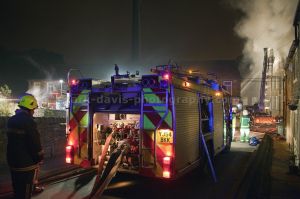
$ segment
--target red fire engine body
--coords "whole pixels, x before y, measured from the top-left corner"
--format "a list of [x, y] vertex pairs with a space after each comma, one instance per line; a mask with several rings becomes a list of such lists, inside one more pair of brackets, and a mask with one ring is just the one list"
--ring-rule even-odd
[[[158, 66], [153, 69], [154, 74], [144, 75], [140, 78], [128, 74], [120, 76], [117, 69], [115, 75], [111, 77], [111, 82], [101, 82], [89, 79], [70, 80], [70, 86], [66, 132], [67, 136], [66, 157], [66, 162], [87, 167], [99, 164], [102, 152], [105, 150], [107, 157], [119, 143], [125, 140], [129, 144], [129, 148], [120, 165], [118, 170], [153, 177], [174, 179], [199, 165], [203, 157], [203, 148], [201, 142], [201, 135], [203, 135], [211, 156], [212, 157], [230, 146], [231, 139], [230, 128], [230, 113], [231, 107], [229, 94], [214, 81], [211, 81], [181, 70], [177, 67], [166, 65], [168, 66]], [[105, 144], [106, 138], [113, 134], [106, 153]]]

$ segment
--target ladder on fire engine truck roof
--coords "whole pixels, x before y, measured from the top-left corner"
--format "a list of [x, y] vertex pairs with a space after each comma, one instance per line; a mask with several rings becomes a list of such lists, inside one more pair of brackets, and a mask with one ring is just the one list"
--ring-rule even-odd
[[185, 77], [189, 76], [190, 77], [199, 77], [199, 78], [207, 80], [208, 78], [208, 77], [201, 73], [197, 70], [188, 69], [184, 67], [171, 65], [158, 65], [151, 69], [151, 72], [157, 73], [164, 72], [168, 71], [170, 73], [178, 76]]
[[221, 91], [224, 93], [228, 94], [228, 92], [222, 88], [220, 86], [216, 78], [210, 79], [206, 76], [202, 74], [197, 70], [187, 70], [183, 68], [178, 66], [168, 65], [160, 65], [153, 68], [151, 70], [152, 72], [160, 75], [171, 74], [168, 77], [171, 81], [173, 85], [181, 87], [189, 88], [189, 90], [193, 90], [195, 92], [203, 92], [208, 95], [215, 95], [217, 91], [218, 92]]

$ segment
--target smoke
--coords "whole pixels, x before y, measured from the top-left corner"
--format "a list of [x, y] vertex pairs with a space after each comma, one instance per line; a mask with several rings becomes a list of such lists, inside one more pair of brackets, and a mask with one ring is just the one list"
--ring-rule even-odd
[[[35, 96], [38, 102], [41, 102], [48, 98], [48, 93], [44, 90], [46, 89], [40, 86], [37, 86], [34, 85], [25, 92], [31, 94]], [[34, 59], [30, 56], [24, 56], [25, 59], [40, 72], [45, 76], [45, 81], [51, 81], [52, 79], [53, 73], [52, 73], [47, 70], [40, 64]]]
[[241, 73], [244, 79], [243, 79], [241, 87], [242, 88], [241, 95], [258, 96], [259, 88], [255, 89], [252, 88], [251, 83], [261, 78], [263, 62], [263, 48], [273, 48], [275, 57], [274, 66], [274, 71], [280, 71], [283, 65], [284, 59], [288, 54], [289, 48], [294, 38], [293, 21], [297, 6], [298, 0], [231, 0], [230, 2], [233, 7], [240, 10], [244, 14], [242, 18], [235, 27], [235, 31], [239, 36], [245, 40], [245, 43], [243, 51], [244, 61], [240, 68]]
[[51, 80], [52, 78], [52, 74], [41, 65], [34, 59], [30, 56], [24, 56], [24, 57], [27, 61], [31, 63], [31, 65], [35, 67], [38, 70], [44, 74], [47, 80]]

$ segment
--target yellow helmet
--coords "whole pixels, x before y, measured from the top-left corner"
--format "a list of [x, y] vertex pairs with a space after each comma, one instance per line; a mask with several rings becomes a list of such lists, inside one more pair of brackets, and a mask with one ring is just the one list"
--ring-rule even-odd
[[37, 100], [36, 99], [33, 95], [27, 94], [21, 97], [19, 102], [18, 105], [18, 106], [26, 108], [30, 110], [36, 109], [38, 106]]

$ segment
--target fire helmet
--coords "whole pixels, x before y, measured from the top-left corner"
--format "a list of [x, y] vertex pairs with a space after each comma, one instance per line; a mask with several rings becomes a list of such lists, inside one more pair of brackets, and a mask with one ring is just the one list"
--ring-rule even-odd
[[255, 146], [261, 142], [255, 137], [251, 137], [249, 141], [249, 145], [254, 146]]
[[19, 102], [18, 105], [20, 107], [26, 108], [30, 110], [33, 110], [37, 108], [38, 106], [37, 100], [36, 99], [33, 95], [29, 94], [25, 94], [25, 95], [21, 97]]

